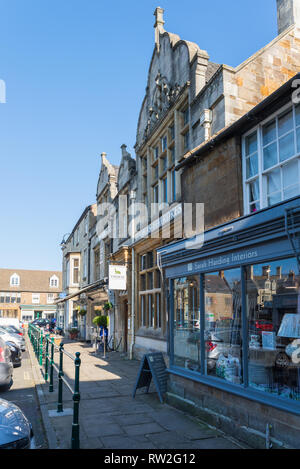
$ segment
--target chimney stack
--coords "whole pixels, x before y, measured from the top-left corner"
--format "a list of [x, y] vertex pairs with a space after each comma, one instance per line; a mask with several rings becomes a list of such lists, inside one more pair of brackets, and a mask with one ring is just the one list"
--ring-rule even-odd
[[157, 7], [154, 13], [155, 18], [156, 16], [156, 21], [154, 26], [155, 30], [155, 42], [157, 49], [158, 53], [159, 51], [160, 44], [159, 41], [159, 36], [165, 32], [164, 27], [165, 22], [163, 17], [164, 11], [164, 9], [160, 7]]
[[300, 27], [300, 0], [277, 0], [277, 13], [278, 31], [278, 35], [279, 35], [291, 26], [297, 23]]
[[263, 266], [262, 269], [262, 276], [267, 278], [268, 280], [270, 277], [271, 267], [269, 266]]

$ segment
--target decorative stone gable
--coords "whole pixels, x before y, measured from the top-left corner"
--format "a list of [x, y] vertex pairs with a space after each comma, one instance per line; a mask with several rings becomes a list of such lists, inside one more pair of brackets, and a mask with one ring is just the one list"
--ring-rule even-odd
[[127, 150], [127, 148], [125, 144], [121, 146], [122, 154], [122, 158], [118, 174], [118, 191], [120, 192], [125, 186], [127, 184], [131, 181], [135, 174], [136, 170], [136, 164], [135, 160], [131, 157], [131, 155]]
[[111, 198], [113, 198], [116, 192], [116, 184], [118, 172], [118, 167], [112, 165], [106, 158], [107, 154], [102, 152], [101, 157], [102, 163], [98, 182], [97, 189], [97, 200], [99, 198], [108, 185], [110, 186], [109, 190]]
[[139, 118], [137, 133], [137, 145], [138, 147], [145, 142], [157, 124], [176, 100], [183, 89], [187, 84], [191, 85], [190, 89], [191, 97], [200, 91], [205, 84], [209, 57], [206, 51], [201, 50], [198, 45], [190, 42], [181, 40], [179, 36], [174, 34], [169, 33], [164, 30], [163, 9], [157, 8], [154, 14], [156, 18], [155, 26], [155, 46], [148, 74], [146, 93], [142, 106]]

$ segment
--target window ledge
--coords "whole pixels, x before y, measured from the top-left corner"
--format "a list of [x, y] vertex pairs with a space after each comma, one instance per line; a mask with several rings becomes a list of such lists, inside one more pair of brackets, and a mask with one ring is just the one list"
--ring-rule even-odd
[[300, 416], [300, 403], [296, 401], [288, 401], [274, 396], [272, 397], [265, 393], [240, 385], [234, 385], [227, 382], [224, 382], [217, 378], [209, 377], [190, 371], [171, 366], [167, 371], [169, 373], [173, 375], [192, 380], [201, 384], [203, 384], [237, 396], [275, 408], [296, 415]]

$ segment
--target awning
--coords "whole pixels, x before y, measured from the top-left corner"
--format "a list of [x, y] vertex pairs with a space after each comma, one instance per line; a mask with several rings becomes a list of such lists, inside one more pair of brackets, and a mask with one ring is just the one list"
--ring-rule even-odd
[[92, 284], [85, 287], [73, 294], [69, 295], [62, 299], [57, 300], [53, 303], [57, 304], [55, 305], [63, 303], [71, 299], [79, 296], [83, 293], [86, 293], [91, 292], [100, 288], [104, 288], [108, 286], [108, 281], [107, 279], [105, 280], [100, 280]]

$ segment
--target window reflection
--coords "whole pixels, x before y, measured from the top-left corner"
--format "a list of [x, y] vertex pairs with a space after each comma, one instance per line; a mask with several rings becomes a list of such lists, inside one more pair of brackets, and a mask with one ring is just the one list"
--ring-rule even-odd
[[200, 320], [199, 297], [199, 282], [200, 280], [198, 276], [179, 278], [174, 281], [174, 365], [186, 368], [195, 371], [200, 371]]
[[251, 266], [247, 267], [247, 303], [249, 338], [249, 385], [253, 388], [284, 398], [300, 400], [298, 353], [298, 346], [300, 352], [300, 309], [299, 290], [300, 278], [298, 274], [296, 259], [290, 259], [266, 264]]
[[241, 331], [242, 323], [241, 319], [242, 305], [241, 282], [241, 274], [240, 269], [233, 269], [231, 270], [217, 272], [205, 275], [205, 333], [206, 355], [206, 368], [207, 374], [215, 376], [235, 384], [240, 384], [242, 379], [242, 364]]

